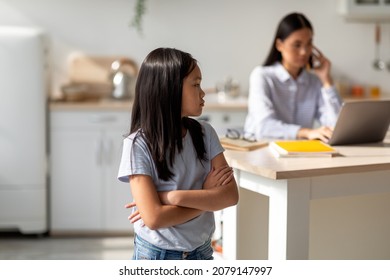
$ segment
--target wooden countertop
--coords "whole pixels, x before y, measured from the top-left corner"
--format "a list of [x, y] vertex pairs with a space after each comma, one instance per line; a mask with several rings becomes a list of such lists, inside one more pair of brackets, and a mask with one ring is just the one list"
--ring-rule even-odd
[[[75, 102], [59, 101], [53, 101], [49, 102], [49, 109], [52, 111], [64, 111], [87, 110], [110, 110], [127, 111], [131, 109], [133, 102], [131, 101], [125, 101], [109, 99], [100, 99], [102, 100], [86, 101]], [[205, 98], [205, 104], [204, 111], [212, 110], [231, 111], [247, 111], [247, 100], [245, 97], [241, 97], [233, 99], [229, 99], [222, 102], [220, 102], [212, 95], [209, 97]]]
[[390, 139], [386, 138], [387, 140], [381, 144], [371, 144], [347, 146], [334, 146], [339, 151], [340, 156], [333, 157], [313, 158], [277, 158], [271, 154], [268, 146], [260, 149], [248, 152], [241, 152], [229, 150], [225, 150], [225, 155], [230, 165], [235, 168], [251, 173], [273, 179], [283, 179], [298, 178], [348, 173], [353, 173], [369, 171], [390, 170]]

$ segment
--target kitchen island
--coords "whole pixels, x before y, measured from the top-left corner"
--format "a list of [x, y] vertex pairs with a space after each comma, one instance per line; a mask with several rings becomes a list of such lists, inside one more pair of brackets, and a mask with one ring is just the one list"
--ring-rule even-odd
[[[228, 259], [250, 259], [254, 257], [261, 246], [268, 246], [268, 259], [310, 259], [310, 242], [311, 202], [316, 200], [337, 198], [353, 196], [368, 196], [378, 194], [386, 195], [390, 193], [390, 140], [384, 143], [349, 146], [337, 146], [340, 155], [335, 157], [321, 158], [277, 158], [272, 155], [268, 147], [249, 152], [226, 151], [225, 154], [230, 165], [234, 168], [236, 180], [241, 192], [245, 191], [247, 195], [240, 195], [239, 205], [224, 210], [223, 258]], [[268, 215], [264, 219], [264, 213], [254, 213], [260, 204], [265, 204]], [[268, 227], [268, 233], [261, 235], [257, 233], [256, 227]], [[350, 225], [346, 220], [337, 231], [342, 232]], [[384, 231], [388, 231], [389, 225], [387, 214], [385, 213]], [[382, 247], [386, 252], [390, 238], [389, 237]], [[360, 235], [359, 231], [355, 235], [347, 238], [355, 239]], [[266, 197], [268, 201], [255, 196], [259, 194]], [[356, 258], [366, 258], [370, 260], [370, 256], [356, 256]], [[369, 238], [375, 242], [375, 236], [369, 236]], [[330, 248], [336, 251], [341, 248]]]

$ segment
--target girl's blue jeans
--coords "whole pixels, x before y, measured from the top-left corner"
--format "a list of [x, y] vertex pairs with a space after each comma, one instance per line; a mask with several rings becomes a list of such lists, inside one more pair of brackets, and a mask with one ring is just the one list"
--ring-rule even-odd
[[213, 250], [211, 246], [211, 240], [206, 241], [204, 244], [192, 251], [188, 252], [169, 250], [162, 249], [152, 244], [141, 238], [137, 235], [135, 235], [134, 242], [134, 251], [133, 260], [213, 260]]

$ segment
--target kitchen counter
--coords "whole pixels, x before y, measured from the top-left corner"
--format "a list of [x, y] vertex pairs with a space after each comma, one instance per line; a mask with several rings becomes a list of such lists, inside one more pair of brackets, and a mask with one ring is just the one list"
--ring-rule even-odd
[[[275, 158], [270, 152], [268, 147], [249, 152], [226, 151], [225, 155], [229, 163], [233, 167], [238, 186], [244, 191], [240, 195], [240, 203], [235, 207], [224, 209], [224, 235], [223, 239], [224, 259], [244, 259], [259, 258], [262, 248], [268, 248], [268, 259], [306, 259], [311, 258], [309, 252], [321, 256], [321, 252], [333, 249], [325, 259], [350, 258], [379, 258], [388, 252], [387, 248], [373, 253], [371, 248], [383, 246], [389, 242], [388, 238], [381, 240], [376, 231], [370, 239], [373, 243], [366, 242], [361, 235], [348, 235], [348, 242], [352, 243], [347, 251], [338, 249], [343, 246], [331, 244], [313, 246], [319, 251], [310, 250], [310, 246], [314, 244], [310, 235], [312, 208], [312, 200], [323, 201], [327, 199], [346, 199], [358, 196], [368, 198], [373, 195], [390, 193], [390, 141], [389, 137], [383, 144], [374, 144], [343, 146], [335, 147], [342, 155], [330, 158]], [[340, 223], [339, 232], [353, 232], [351, 225], [355, 222], [359, 224], [365, 223], [358, 214], [349, 220]], [[377, 213], [369, 219], [381, 221], [382, 230], [386, 230], [388, 226], [388, 218], [385, 212], [382, 216]], [[376, 204], [364, 204], [365, 213], [373, 213]], [[251, 232], [241, 232], [236, 229], [251, 228]], [[269, 198], [267, 203], [256, 193]], [[332, 208], [324, 208], [322, 215], [329, 212]], [[327, 237], [323, 236], [320, 244], [325, 244]], [[352, 211], [349, 207], [354, 206], [347, 204], [344, 209]], [[262, 202], [265, 208], [257, 208]], [[268, 227], [268, 234], [262, 231]], [[317, 226], [323, 225], [316, 220]], [[252, 213], [254, 209], [258, 209], [256, 213]], [[370, 225], [362, 225], [369, 229]], [[324, 225], [330, 221], [323, 221]], [[337, 223], [337, 218], [332, 222]]]
[[272, 155], [268, 147], [248, 152], [242, 152], [230, 150], [225, 151], [225, 155], [230, 165], [233, 167], [243, 171], [274, 180], [300, 178], [318, 176], [336, 175], [346, 173], [354, 173], [383, 170], [390, 170], [390, 139], [385, 139], [386, 143], [379, 144], [375, 143], [373, 144], [342, 146], [334, 146], [339, 151], [340, 155], [332, 157], [305, 158], [277, 158]]
[[[111, 110], [126, 111], [131, 109], [133, 101], [127, 101], [108, 99], [100, 99], [102, 100], [84, 101], [73, 102], [67, 101], [53, 101], [49, 102], [49, 109], [52, 111], [61, 111], [84, 110]], [[204, 111], [210, 110], [225, 111], [227, 110], [232, 111], [240, 111], [247, 110], [247, 97], [228, 98], [221, 101], [216, 94], [210, 94], [205, 96], [205, 104]]]

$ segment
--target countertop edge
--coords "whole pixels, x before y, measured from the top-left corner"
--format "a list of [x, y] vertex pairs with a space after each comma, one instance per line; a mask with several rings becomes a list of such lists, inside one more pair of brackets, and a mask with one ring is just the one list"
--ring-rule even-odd
[[[124, 111], [131, 110], [133, 103], [132, 101], [100, 100], [102, 101], [83, 101], [77, 102], [55, 101], [49, 101], [48, 106], [50, 111], [64, 111], [87, 110], [111, 110]], [[204, 112], [207, 112], [211, 110], [224, 111], [228, 110], [231, 111], [247, 111], [247, 104], [241, 103], [236, 103], [228, 102], [226, 103], [206, 103], [204, 108]]]
[[340, 147], [340, 150], [348, 152], [346, 157], [336, 158], [311, 158], [289, 159], [278, 159], [273, 156], [267, 148], [261, 148], [253, 151], [243, 152], [228, 150], [225, 151], [225, 156], [230, 166], [236, 169], [256, 175], [275, 180], [294, 179], [299, 178], [324, 176], [354, 173], [368, 172], [390, 170], [390, 155], [389, 148], [385, 148], [383, 155], [373, 155], [371, 156], [355, 154], [356, 150], [362, 149], [362, 151], [368, 150], [363, 148], [345, 147]]

